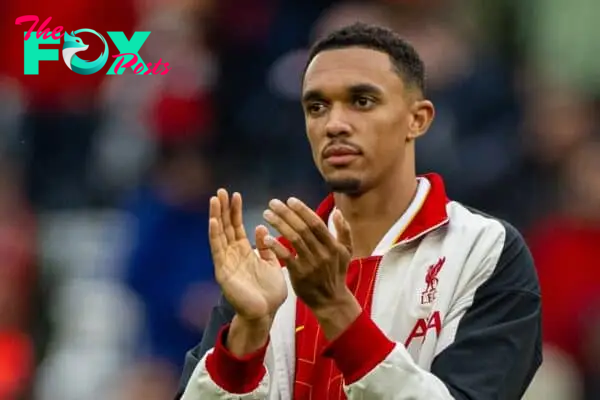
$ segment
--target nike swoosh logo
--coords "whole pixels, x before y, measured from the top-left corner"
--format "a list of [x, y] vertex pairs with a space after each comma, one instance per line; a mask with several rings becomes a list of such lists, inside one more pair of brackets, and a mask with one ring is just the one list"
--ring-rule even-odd
[[295, 332], [297, 333], [303, 330], [306, 327], [304, 325], [296, 327]]

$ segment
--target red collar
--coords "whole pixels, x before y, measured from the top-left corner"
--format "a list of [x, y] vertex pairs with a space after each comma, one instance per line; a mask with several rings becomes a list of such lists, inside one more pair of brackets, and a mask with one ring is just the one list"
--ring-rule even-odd
[[[420, 176], [430, 181], [431, 186], [429, 192], [422, 206], [408, 226], [396, 241], [396, 243], [412, 241], [448, 223], [449, 219], [446, 209], [446, 205], [449, 201], [446, 194], [443, 180], [439, 174], [431, 173]], [[315, 212], [327, 223], [328, 218], [334, 207], [334, 198], [333, 194], [329, 194], [321, 203]]]

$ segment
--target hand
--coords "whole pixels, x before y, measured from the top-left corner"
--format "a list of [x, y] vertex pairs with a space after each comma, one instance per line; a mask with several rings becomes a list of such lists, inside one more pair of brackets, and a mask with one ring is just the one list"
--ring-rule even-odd
[[297, 253], [295, 257], [279, 242], [270, 237], [266, 241], [270, 249], [281, 259], [286, 263], [295, 292], [309, 308], [316, 312], [344, 303], [348, 303], [353, 297], [346, 284], [346, 275], [352, 252], [352, 244], [349, 226], [342, 216], [340, 211], [336, 210], [333, 218], [337, 233], [337, 240], [332, 236], [327, 227], [320, 217], [298, 199], [290, 198], [286, 204], [278, 200], [272, 200], [269, 204], [270, 209], [264, 212], [264, 218], [292, 244]]
[[242, 215], [242, 199], [240, 193], [233, 193], [230, 206], [229, 196], [226, 190], [220, 189], [215, 197], [210, 198], [209, 238], [216, 278], [225, 296], [236, 312], [236, 316], [247, 322], [264, 320], [268, 318], [272, 319], [278, 309], [287, 297], [287, 288], [281, 268], [275, 254], [267, 248], [264, 240], [268, 233], [267, 227], [261, 226], [257, 227], [255, 232], [258, 255], [254, 252], [248, 240], [243, 226]]

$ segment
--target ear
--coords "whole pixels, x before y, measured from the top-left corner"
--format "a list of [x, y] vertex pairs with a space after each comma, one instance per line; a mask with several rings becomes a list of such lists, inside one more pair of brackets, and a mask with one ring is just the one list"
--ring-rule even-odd
[[409, 131], [407, 138], [407, 141], [411, 141], [425, 134], [429, 128], [435, 116], [435, 109], [431, 101], [427, 100], [415, 100], [410, 108]]

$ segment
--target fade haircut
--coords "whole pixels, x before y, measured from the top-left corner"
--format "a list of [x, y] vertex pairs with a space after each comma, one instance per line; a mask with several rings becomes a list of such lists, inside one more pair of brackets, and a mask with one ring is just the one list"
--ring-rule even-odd
[[387, 53], [394, 68], [406, 85], [416, 87], [421, 93], [425, 93], [425, 77], [424, 64], [414, 47], [395, 32], [385, 27], [358, 22], [351, 25], [343, 27], [332, 32], [315, 43], [311, 48], [304, 72], [315, 57], [323, 51], [353, 47], [361, 47]]

